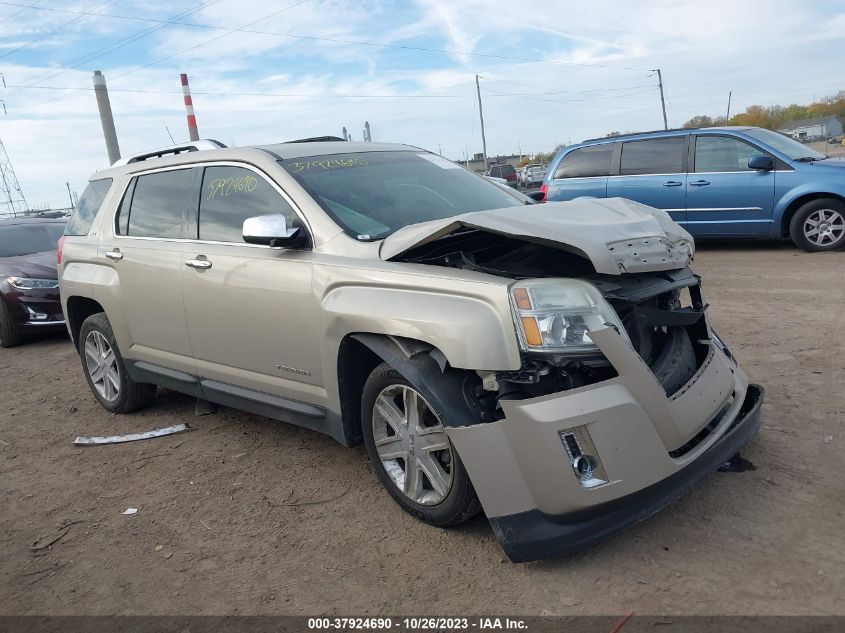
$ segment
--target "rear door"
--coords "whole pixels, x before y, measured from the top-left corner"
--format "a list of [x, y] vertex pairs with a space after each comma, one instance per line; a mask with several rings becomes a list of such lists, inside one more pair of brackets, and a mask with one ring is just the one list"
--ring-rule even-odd
[[693, 236], [722, 235], [726, 236], [765, 235], [770, 231], [774, 202], [775, 172], [748, 169], [748, 159], [755, 154], [770, 155], [764, 151], [742, 140], [731, 136], [706, 134], [692, 137], [690, 153], [692, 164], [687, 184], [687, 228]]
[[614, 146], [613, 142], [577, 148], [565, 154], [549, 180], [549, 188], [547, 194], [547, 201], [563, 201], [585, 196], [603, 198], [607, 196], [607, 183]]
[[608, 178], [607, 197], [621, 197], [636, 201], [668, 212], [672, 219], [684, 226], [686, 221], [686, 165], [688, 134], [675, 136], [635, 140], [622, 142], [618, 162], [613, 169], [614, 174]]
[[189, 342], [180, 282], [181, 262], [186, 224], [186, 207], [197, 171], [191, 167], [163, 170], [136, 176], [130, 182], [111, 227], [104, 227], [98, 253], [104, 264], [110, 266], [118, 275], [121, 306], [118, 314], [109, 314], [110, 319], [126, 318], [125, 328], [115, 326], [116, 333], [128, 332], [129, 341], [118, 341], [125, 357], [192, 374], [195, 373]]

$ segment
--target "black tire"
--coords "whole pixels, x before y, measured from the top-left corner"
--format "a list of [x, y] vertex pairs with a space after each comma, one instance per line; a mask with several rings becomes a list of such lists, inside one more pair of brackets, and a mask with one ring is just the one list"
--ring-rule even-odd
[[23, 339], [22, 335], [18, 332], [13, 319], [4, 301], [0, 297], [0, 347], [5, 348], [16, 346], [22, 343]]
[[[149, 404], [154, 398], [156, 391], [156, 385], [141, 383], [137, 383], [130, 378], [124, 361], [117, 345], [111, 325], [105, 314], [101, 312], [92, 315], [85, 319], [82, 325], [79, 336], [79, 353], [85, 377], [93, 394], [103, 408], [113, 413], [127, 413]], [[106, 340], [113, 351], [119, 375], [119, 388], [116, 397], [110, 400], [102, 396], [95, 387], [86, 362], [85, 344], [88, 337], [93, 332], [99, 332]]]
[[820, 198], [809, 202], [801, 206], [791, 219], [789, 229], [791, 239], [796, 246], [807, 252], [821, 252], [837, 250], [845, 246], [845, 230], [841, 231], [835, 241], [825, 244], [816, 244], [805, 235], [805, 224], [812, 215], [820, 211], [830, 210], [839, 214], [840, 220], [845, 221], [845, 203], [836, 199], [826, 198]]
[[375, 442], [372, 418], [376, 399], [383, 389], [395, 385], [408, 386], [421, 393], [441, 421], [448, 420], [447, 413], [437, 407], [436, 398], [428, 397], [424, 390], [411, 383], [387, 363], [383, 363], [374, 369], [365, 384], [362, 395], [362, 430], [366, 449], [376, 476], [394, 500], [407, 512], [418, 519], [437, 527], [451, 527], [469, 520], [481, 511], [481, 506], [466, 470], [456, 450], [452, 447], [452, 460], [450, 464], [452, 479], [451, 487], [445, 498], [437, 505], [424, 505], [417, 503], [404, 494], [390, 478], [378, 454]]

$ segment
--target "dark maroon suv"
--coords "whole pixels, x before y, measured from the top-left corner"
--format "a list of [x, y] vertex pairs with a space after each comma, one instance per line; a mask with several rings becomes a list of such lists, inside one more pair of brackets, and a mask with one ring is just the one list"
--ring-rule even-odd
[[42, 218], [0, 219], [0, 347], [9, 347], [19, 344], [34, 334], [65, 330], [65, 323], [60, 300], [56, 256], [57, 242], [63, 233], [67, 220]]

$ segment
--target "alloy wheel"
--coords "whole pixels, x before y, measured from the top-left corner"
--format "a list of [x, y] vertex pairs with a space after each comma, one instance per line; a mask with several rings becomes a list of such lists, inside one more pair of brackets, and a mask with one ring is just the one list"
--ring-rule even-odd
[[453, 459], [452, 448], [439, 418], [420, 393], [408, 386], [398, 384], [389, 386], [381, 391], [375, 401], [372, 418], [373, 434], [376, 450], [389, 477], [397, 488], [409, 499], [421, 505], [435, 505], [442, 502], [448, 495], [453, 483]]
[[87, 335], [84, 345], [86, 368], [92, 383], [98, 394], [107, 401], [113, 401], [117, 399], [120, 393], [121, 376], [120, 371], [114, 351], [105, 336], [98, 331], [94, 330]]
[[841, 240], [845, 234], [845, 216], [837, 210], [829, 209], [821, 209], [811, 212], [804, 221], [803, 228], [804, 235], [808, 241], [817, 246], [828, 246]]

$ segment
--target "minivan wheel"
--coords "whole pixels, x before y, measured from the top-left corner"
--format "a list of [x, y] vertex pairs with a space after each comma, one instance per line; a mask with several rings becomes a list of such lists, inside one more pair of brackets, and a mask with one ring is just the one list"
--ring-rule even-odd
[[7, 307], [2, 299], [0, 299], [0, 347], [6, 348], [18, 345], [22, 342], [22, 338], [17, 329], [10, 313]]
[[435, 526], [446, 527], [460, 524], [480, 512], [480, 504], [461, 460], [446, 434], [442, 422], [445, 412], [436, 410], [419, 390], [387, 363], [382, 363], [371, 374], [364, 387], [362, 395], [362, 431], [368, 454], [377, 477], [393, 498], [402, 508], [417, 518]]
[[845, 204], [837, 200], [831, 199], [818, 199], [807, 203], [798, 209], [790, 223], [790, 235], [794, 243], [800, 248], [808, 252], [831, 251], [845, 246]]
[[88, 317], [82, 324], [79, 337], [79, 352], [85, 376], [91, 390], [98, 401], [106, 410], [115, 413], [126, 413], [147, 405], [155, 397], [156, 385], [137, 383], [130, 378], [114, 337], [114, 333], [105, 313], [98, 313]]

